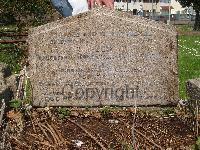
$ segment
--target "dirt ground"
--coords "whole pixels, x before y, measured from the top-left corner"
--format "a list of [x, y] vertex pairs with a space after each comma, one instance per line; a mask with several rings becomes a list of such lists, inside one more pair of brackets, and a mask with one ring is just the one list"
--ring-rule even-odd
[[6, 143], [13, 149], [20, 150], [26, 150], [30, 149], [35, 150], [43, 149], [54, 150], [115, 150], [150, 149], [154, 150], [161, 149], [190, 149], [191, 145], [195, 144], [195, 137], [190, 123], [176, 114], [162, 114], [163, 111], [146, 111], [140, 110], [135, 111], [133, 108], [125, 109], [120, 109], [110, 110], [110, 108], [96, 109], [64, 109], [60, 110], [56, 108], [39, 108], [37, 109], [33, 109], [29, 111], [9, 111], [6, 116], [8, 124], [5, 130], [6, 134], [5, 138]]

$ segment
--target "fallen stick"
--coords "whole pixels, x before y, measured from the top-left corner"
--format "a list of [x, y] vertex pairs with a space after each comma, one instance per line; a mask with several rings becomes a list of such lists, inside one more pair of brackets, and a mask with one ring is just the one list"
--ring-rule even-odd
[[36, 139], [40, 140], [38, 136], [36, 135], [38, 134], [33, 134], [29, 133], [27, 134], [35, 138]]
[[68, 118], [66, 118], [67, 120], [77, 126], [87, 134], [88, 134], [90, 138], [94, 140], [101, 148], [101, 149], [106, 150], [107, 150], [97, 139], [96, 137], [95, 137], [84, 128], [84, 127], [77, 123]]
[[16, 144], [20, 145], [21, 147], [25, 147], [29, 149], [31, 148], [27, 145], [28, 144], [22, 143], [17, 139], [17, 138], [12, 136], [12, 137], [10, 138], [14, 140]]
[[[44, 142], [34, 141], [38, 144], [41, 144], [46, 146], [54, 148], [54, 146], [49, 144], [49, 143]], [[48, 140], [47, 142], [49, 142]]]
[[34, 124], [33, 121], [31, 114], [28, 113], [30, 118], [31, 122], [34, 132], [35, 133], [36, 133], [36, 129]]
[[58, 144], [58, 140], [57, 139], [50, 129], [44, 125], [42, 124], [41, 123], [41, 127], [45, 128], [51, 135], [53, 138], [56, 144]]
[[157, 144], [147, 137], [142, 133], [136, 129], [134, 129], [135, 132], [140, 135], [154, 145], [158, 148], [162, 150], [164, 150], [162, 147]]
[[51, 125], [53, 129], [56, 133], [57, 134], [60, 141], [64, 141], [64, 138], [62, 136], [53, 123], [51, 123]]
[[[162, 150], [165, 150], [163, 148], [150, 139], [151, 138], [146, 137], [146, 135], [145, 135], [136, 129], [134, 128], [131, 129], [133, 130], [138, 134], [140, 135], [151, 143], [158, 148]], [[124, 125], [125, 123], [128, 127], [129, 126], [127, 122], [126, 124], [123, 120], [120, 119], [120, 121], [124, 122]]]
[[60, 132], [59, 132], [53, 123], [51, 123], [52, 130], [53, 130], [56, 132], [54, 133], [58, 135], [59, 143], [58, 141], [58, 146], [64, 143], [64, 144], [68, 145], [72, 145], [73, 144], [66, 139], [64, 139]]
[[2, 126], [3, 122], [3, 116], [5, 111], [5, 107], [6, 107], [4, 99], [2, 100], [2, 104], [0, 116], [0, 128]]
[[21, 43], [26, 43], [26, 40], [0, 40], [0, 44], [8, 44]]
[[46, 132], [43, 128], [41, 124], [39, 122], [38, 126], [43, 133], [46, 137], [49, 142], [53, 144], [52, 140], [50, 139]]
[[52, 127], [52, 126], [47, 123], [46, 123], [52, 134], [53, 134], [57, 141], [57, 145], [61, 139], [59, 139], [59, 138], [55, 131]]

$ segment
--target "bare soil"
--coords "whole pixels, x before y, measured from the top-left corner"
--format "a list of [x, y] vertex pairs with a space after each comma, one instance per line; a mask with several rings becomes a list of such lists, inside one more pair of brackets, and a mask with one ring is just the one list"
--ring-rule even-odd
[[7, 113], [8, 125], [7, 131], [9, 136], [6, 137], [12, 148], [13, 149], [18, 149], [23, 150], [32, 149], [37, 150], [41, 149], [48, 150], [54, 149], [59, 150], [94, 150], [107, 149], [120, 150], [143, 149], [165, 149], [169, 148], [174, 149], [190, 149], [191, 145], [195, 144], [195, 137], [190, 123], [184, 120], [177, 115], [173, 115], [163, 116], [158, 113], [148, 114], [147, 112], [137, 111], [136, 116], [134, 109], [123, 109], [112, 111], [107, 110], [103, 113], [97, 109], [89, 110], [78, 109], [70, 111], [70, 115], [60, 118], [58, 110], [56, 108], [44, 109], [39, 108], [26, 112], [22, 113], [18, 111], [10, 111]]

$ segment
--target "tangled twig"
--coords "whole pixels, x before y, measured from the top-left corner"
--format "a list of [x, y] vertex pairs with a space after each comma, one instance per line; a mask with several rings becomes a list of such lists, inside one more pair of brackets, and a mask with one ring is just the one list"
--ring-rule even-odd
[[46, 123], [48, 128], [50, 129], [48, 131], [50, 132], [56, 143], [57, 144], [58, 144], [60, 140], [58, 136], [55, 132], [53, 128], [47, 123]]
[[68, 118], [67, 119], [67, 120], [77, 126], [87, 134], [88, 134], [88, 136], [96, 142], [101, 148], [101, 149], [106, 150], [107, 150], [102, 143], [99, 142], [96, 137], [95, 137], [84, 128], [84, 127], [77, 123]]
[[[135, 132], [141, 136], [149, 142], [151, 143], [158, 148], [162, 150], [164, 150], [164, 149], [153, 141], [145, 135], [138, 130], [134, 128], [131, 129], [135, 131], [133, 132]], [[125, 123], [123, 124], [127, 124], [125, 125], [129, 126], [128, 123], [127, 123], [122, 120], [121, 121]]]
[[51, 125], [53, 129], [58, 136], [60, 140], [59, 144], [63, 143], [63, 142], [69, 145], [73, 144], [72, 143], [63, 138], [63, 137], [59, 131], [58, 131], [53, 123], [51, 123]]
[[35, 141], [36, 143], [41, 144], [45, 146], [46, 146], [54, 148], [54, 146], [49, 144], [50, 143], [43, 142]]
[[153, 141], [147, 137], [142, 133], [136, 129], [134, 129], [135, 132], [140, 135], [151, 143], [158, 148], [162, 150], [164, 150], [164, 149]]
[[53, 143], [49, 137], [44, 129], [40, 123], [39, 122], [38, 126], [43, 133], [46, 137], [50, 143]]
[[20, 145], [20, 147], [26, 147], [27, 149], [31, 149], [30, 148], [27, 144], [23, 143], [20, 142], [17, 138], [12, 136], [11, 139], [15, 141], [14, 142], [18, 145]]

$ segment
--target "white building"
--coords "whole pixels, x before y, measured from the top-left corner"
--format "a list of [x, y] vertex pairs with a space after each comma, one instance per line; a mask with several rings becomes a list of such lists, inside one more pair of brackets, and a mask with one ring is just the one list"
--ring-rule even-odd
[[171, 0], [171, 6], [174, 8], [171, 10], [171, 14], [178, 14], [180, 12], [181, 13], [186, 9], [182, 7], [179, 2], [175, 0]]
[[160, 11], [159, 5], [158, 4], [160, 3], [156, 3], [156, 0], [153, 0], [153, 2], [152, 4], [152, 0], [128, 0], [128, 3], [127, 0], [115, 0], [115, 9], [121, 10], [124, 11], [131, 11], [136, 12], [133, 14], [137, 14], [142, 12], [145, 15], [143, 16], [147, 16], [151, 14], [153, 10], [154, 13], [159, 13]]
[[180, 4], [180, 3], [175, 0], [171, 0], [171, 3], [169, 3], [169, 0], [134, 0], [128, 0], [128, 3], [127, 0], [115, 0], [115, 9], [118, 9], [124, 11], [133, 11], [133, 12], [137, 10], [137, 13], [143, 11], [143, 15], [145, 16], [152, 15], [152, 10], [154, 15], [169, 15], [169, 9], [171, 14], [175, 14], [179, 13], [182, 14], [182, 13], [185, 9]]

